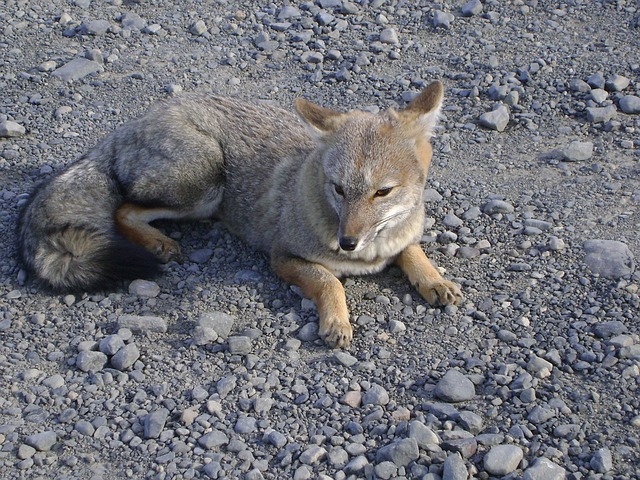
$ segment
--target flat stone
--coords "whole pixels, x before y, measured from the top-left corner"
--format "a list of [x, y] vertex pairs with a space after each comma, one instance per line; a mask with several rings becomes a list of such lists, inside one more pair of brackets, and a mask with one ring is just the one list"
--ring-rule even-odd
[[192, 335], [193, 343], [199, 346], [206, 345], [211, 343], [216, 342], [219, 337], [214, 329], [197, 325], [194, 328]]
[[191, 252], [189, 256], [189, 260], [194, 263], [200, 264], [204, 264], [209, 261], [213, 254], [213, 249], [204, 248], [206, 249], [201, 249]]
[[150, 413], [145, 416], [144, 425], [144, 437], [148, 439], [151, 438], [158, 438], [164, 429], [169, 415], [169, 410], [165, 408], [160, 408]]
[[594, 146], [592, 142], [586, 141], [585, 142], [579, 141], [572, 141], [562, 152], [564, 160], [573, 162], [576, 161], [582, 161], [587, 160], [591, 158], [593, 154], [593, 150]]
[[340, 364], [346, 367], [351, 367], [358, 363], [358, 359], [346, 352], [338, 351], [333, 354], [334, 359]]
[[622, 242], [613, 240], [607, 240], [595, 239], [584, 242], [584, 250], [586, 254], [584, 261], [592, 272], [606, 278], [614, 279], [618, 279], [632, 274], [635, 269], [635, 261], [632, 253], [626, 244]]
[[484, 457], [484, 466], [486, 471], [491, 475], [502, 476], [509, 474], [517, 469], [524, 456], [521, 448], [515, 445], [497, 445], [492, 447], [488, 453]]
[[523, 476], [523, 480], [564, 480], [566, 477], [566, 470], [545, 457], [538, 457], [533, 465], [526, 469]]
[[475, 395], [475, 388], [473, 383], [467, 377], [457, 370], [449, 370], [440, 380], [437, 384], [434, 392], [437, 397], [445, 401], [454, 403], [471, 400]]
[[24, 127], [16, 122], [7, 120], [0, 122], [0, 138], [12, 138], [19, 137], [24, 135], [26, 131], [25, 127]]
[[480, 125], [486, 128], [500, 132], [504, 131], [509, 121], [509, 111], [507, 107], [502, 104], [495, 109], [489, 112], [484, 113], [480, 116], [479, 121]]
[[136, 279], [130, 283], [129, 288], [129, 293], [133, 295], [150, 298], [154, 298], [158, 296], [160, 292], [160, 286], [155, 282], [142, 279]]
[[241, 416], [236, 422], [234, 429], [235, 432], [241, 434], [247, 434], [255, 432], [257, 428], [257, 422], [255, 418], [247, 416]]
[[596, 73], [588, 77], [586, 81], [593, 88], [598, 88], [603, 89], [605, 86], [605, 79], [602, 73], [603, 72], [596, 72]]
[[167, 330], [167, 324], [165, 320], [160, 317], [152, 316], [127, 315], [121, 315], [118, 320], [118, 324], [119, 328], [127, 328], [133, 331], [143, 332], [147, 333], [152, 332], [165, 333]]
[[593, 100], [597, 103], [600, 104], [604, 102], [609, 96], [608, 91], [607, 93], [605, 89], [596, 88], [598, 89], [593, 89], [590, 91], [590, 95]]
[[43, 432], [37, 433], [29, 436], [25, 438], [25, 443], [30, 446], [41, 452], [45, 451], [49, 451], [55, 445], [57, 441], [57, 434], [53, 431], [45, 431]]
[[288, 5], [282, 8], [279, 13], [277, 17], [278, 20], [282, 20], [301, 16], [300, 10], [294, 6]]
[[619, 101], [619, 106], [622, 111], [627, 114], [640, 114], [640, 97], [632, 95], [624, 95]]
[[247, 336], [230, 336], [228, 339], [229, 352], [232, 354], [245, 355], [251, 353], [252, 348], [251, 339]]
[[126, 29], [137, 30], [141, 31], [147, 26], [147, 22], [143, 19], [136, 13], [132, 12], [126, 12], [121, 18], [121, 23], [122, 27]]
[[52, 72], [52, 76], [59, 78], [64, 81], [70, 82], [79, 80], [89, 75], [97, 73], [101, 73], [104, 71], [104, 67], [97, 62], [80, 57], [74, 59]]

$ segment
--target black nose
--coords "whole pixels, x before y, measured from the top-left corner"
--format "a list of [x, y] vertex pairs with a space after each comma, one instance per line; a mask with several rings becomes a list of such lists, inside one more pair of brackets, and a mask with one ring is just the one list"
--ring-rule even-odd
[[355, 250], [358, 242], [358, 239], [351, 237], [341, 237], [339, 240], [339, 244], [341, 249], [345, 251], [351, 251]]

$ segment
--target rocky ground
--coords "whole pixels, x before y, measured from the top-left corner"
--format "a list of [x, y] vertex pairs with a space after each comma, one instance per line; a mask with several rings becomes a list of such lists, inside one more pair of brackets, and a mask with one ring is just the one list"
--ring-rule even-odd
[[[433, 3], [422, 0], [320, 0], [287, 4], [252, 1], [82, 0], [6, 0], [0, 4], [0, 234], [0, 468], [3, 478], [219, 478], [274, 479], [437, 478], [640, 479], [640, 276], [633, 268], [640, 249], [640, 8], [634, 0], [552, 2], [533, 0]], [[466, 297], [461, 306], [434, 310], [413, 291], [399, 271], [345, 281], [356, 337], [348, 351], [329, 351], [318, 338], [314, 306], [270, 273], [267, 260], [214, 223], [160, 225], [183, 245], [188, 261], [169, 264], [164, 275], [152, 282], [138, 281], [99, 295], [51, 295], [35, 285], [17, 263], [13, 237], [15, 217], [33, 185], [61, 169], [116, 126], [140, 114], [153, 101], [184, 91], [214, 92], [289, 105], [298, 95], [331, 107], [376, 109], [402, 105], [434, 78], [445, 82], [447, 99], [425, 202], [429, 218], [423, 238], [428, 255], [462, 286]]]

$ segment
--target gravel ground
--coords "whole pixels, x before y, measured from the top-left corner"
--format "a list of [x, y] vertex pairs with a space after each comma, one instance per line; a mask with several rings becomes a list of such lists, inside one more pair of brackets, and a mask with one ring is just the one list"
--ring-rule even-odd
[[[633, 262], [640, 252], [640, 8], [634, 0], [550, 2], [539, 0], [425, 2], [394, 0], [319, 0], [287, 5], [254, 1], [80, 0], [6, 0], [0, 4], [0, 233], [5, 239], [0, 248], [0, 468], [2, 478], [200, 478], [293, 479], [417, 478], [640, 479], [640, 277]], [[423, 240], [430, 257], [464, 288], [463, 305], [434, 310], [413, 291], [398, 270], [345, 281], [356, 337], [348, 351], [329, 351], [318, 338], [314, 305], [270, 273], [267, 259], [241, 243], [216, 223], [162, 223], [161, 228], [179, 240], [189, 261], [170, 264], [155, 282], [137, 281], [101, 295], [56, 296], [36, 288], [18, 264], [12, 239], [16, 213], [33, 186], [70, 162], [116, 126], [142, 113], [151, 102], [184, 91], [214, 92], [289, 105], [300, 95], [329, 107], [375, 109], [402, 105], [433, 79], [444, 80], [447, 98], [425, 202], [429, 218]]]

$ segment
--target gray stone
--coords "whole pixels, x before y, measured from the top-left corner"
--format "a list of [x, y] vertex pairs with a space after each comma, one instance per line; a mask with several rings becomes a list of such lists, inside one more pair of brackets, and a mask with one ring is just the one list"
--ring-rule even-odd
[[627, 114], [640, 114], [640, 97], [632, 95], [624, 95], [619, 101], [619, 106], [622, 111]]
[[488, 453], [484, 457], [484, 468], [490, 475], [503, 476], [509, 474], [517, 469], [524, 456], [521, 448], [515, 445], [497, 445], [492, 447]]
[[573, 91], [582, 93], [586, 93], [590, 91], [591, 89], [590, 85], [586, 82], [580, 79], [572, 79], [569, 84], [570, 89]]
[[393, 462], [389, 461], [385, 461], [378, 464], [374, 467], [375, 479], [388, 480], [392, 478], [396, 478], [398, 470], [398, 466], [396, 466]]
[[118, 319], [118, 324], [119, 328], [127, 328], [135, 332], [142, 332], [147, 333], [152, 332], [165, 333], [167, 330], [167, 324], [165, 320], [160, 317], [152, 316], [127, 315], [121, 315]]
[[605, 79], [601, 71], [596, 73], [587, 78], [587, 83], [593, 88], [598, 88], [603, 89], [605, 86]]
[[80, 57], [74, 59], [52, 72], [52, 76], [59, 78], [64, 81], [70, 82], [79, 80], [89, 75], [97, 73], [101, 73], [104, 71], [104, 67], [97, 62]]
[[140, 31], [146, 27], [147, 22], [143, 19], [136, 13], [132, 12], [126, 12], [121, 18], [121, 23], [123, 28], [127, 29], [136, 30]]
[[446, 214], [442, 221], [443, 225], [452, 228], [458, 227], [463, 225], [463, 220], [453, 214]]
[[267, 434], [267, 442], [279, 449], [283, 448], [287, 443], [287, 439], [285, 435], [277, 431], [273, 430]]
[[219, 337], [215, 330], [211, 328], [201, 326], [197, 325], [194, 329], [192, 335], [193, 343], [198, 346], [205, 345], [215, 342]]
[[598, 323], [594, 326], [593, 330], [597, 337], [602, 338], [607, 338], [612, 337], [623, 334], [627, 331], [626, 325], [622, 322], [618, 320], [607, 321]]
[[593, 143], [588, 141], [583, 142], [579, 141], [573, 141], [565, 147], [562, 153], [563, 155], [563, 160], [568, 161], [582, 161], [587, 160], [591, 158], [593, 154]]
[[348, 475], [357, 475], [362, 473], [369, 464], [368, 459], [363, 455], [359, 455], [354, 458], [344, 467], [343, 471]]
[[482, 417], [470, 411], [462, 411], [454, 418], [464, 429], [475, 435], [479, 433], [483, 429], [484, 425]]
[[7, 120], [8, 121], [0, 121], [0, 138], [10, 138], [19, 137], [24, 135], [26, 131], [25, 127], [24, 127], [16, 122]]
[[65, 381], [61, 374], [55, 374], [51, 376], [46, 378], [42, 381], [42, 385], [43, 385], [51, 389], [55, 389], [61, 387], [65, 384]]
[[99, 350], [106, 355], [110, 356], [113, 355], [126, 345], [123, 340], [118, 334], [113, 334], [105, 337], [100, 341], [99, 346]]
[[461, 7], [461, 11], [462, 15], [467, 17], [476, 15], [480, 14], [483, 10], [483, 3], [479, 0], [470, 0]]
[[223, 432], [214, 428], [212, 431], [205, 434], [198, 438], [198, 444], [203, 448], [209, 450], [218, 448], [229, 443], [229, 439], [227, 435]]
[[57, 441], [57, 434], [53, 431], [45, 431], [43, 432], [37, 433], [29, 436], [25, 438], [25, 443], [30, 446], [41, 452], [45, 451], [49, 451], [55, 445]]
[[485, 113], [480, 116], [479, 121], [480, 125], [486, 128], [500, 132], [504, 131], [509, 121], [509, 111], [507, 107], [503, 105], [499, 105], [496, 109]]
[[451, 24], [454, 21], [455, 17], [452, 13], [436, 10], [433, 15], [433, 24], [435, 28], [441, 27], [446, 29], [450, 28]]
[[379, 449], [376, 454], [376, 462], [391, 461], [396, 465], [405, 467], [413, 461], [417, 460], [420, 455], [417, 441], [413, 438], [405, 438], [403, 439], [397, 440]]
[[605, 88], [610, 91], [621, 91], [627, 88], [630, 83], [630, 79], [621, 75], [615, 74], [606, 80], [605, 84]]
[[104, 353], [97, 351], [83, 351], [78, 354], [76, 361], [76, 366], [81, 370], [85, 372], [95, 372], [103, 369], [107, 362], [108, 358]]
[[386, 390], [381, 386], [377, 384], [374, 384], [366, 391], [362, 397], [362, 405], [385, 405], [389, 403], [389, 396]]
[[325, 448], [318, 445], [310, 445], [299, 457], [300, 462], [306, 465], [314, 465], [318, 463], [325, 458], [327, 452]]
[[459, 453], [453, 453], [448, 455], [444, 462], [443, 467], [442, 480], [466, 480], [469, 475], [465, 463], [463, 459]]
[[223, 312], [214, 311], [201, 314], [198, 319], [198, 325], [204, 327], [214, 330], [220, 338], [227, 339], [235, 322], [235, 318], [232, 316]]
[[98, 36], [103, 35], [109, 30], [110, 26], [109, 21], [105, 20], [101, 20], [92, 20], [87, 23], [82, 25], [82, 32], [87, 34], [92, 35]]
[[340, 364], [346, 367], [351, 367], [357, 363], [358, 363], [358, 359], [346, 352], [338, 351], [333, 354], [334, 359]]
[[494, 84], [488, 89], [487, 93], [490, 99], [496, 101], [504, 100], [509, 92], [509, 85], [502, 85]]
[[610, 121], [616, 115], [617, 111], [614, 105], [610, 105], [605, 107], [589, 107], [586, 109], [587, 113], [587, 120], [592, 123], [604, 123]]
[[129, 368], [134, 365], [137, 360], [139, 359], [140, 355], [139, 349], [134, 343], [130, 343], [119, 350], [111, 359], [111, 365], [116, 369], [121, 371]]
[[77, 421], [74, 427], [75, 430], [81, 434], [87, 436], [93, 436], [93, 435], [95, 431], [95, 427], [89, 421], [82, 419], [78, 421]]
[[133, 295], [137, 295], [143, 297], [154, 298], [158, 296], [160, 292], [160, 287], [156, 282], [140, 279], [136, 279], [130, 283], [129, 288], [129, 293]]
[[593, 273], [605, 278], [616, 279], [627, 276], [632, 274], [635, 268], [635, 261], [632, 253], [626, 244], [620, 241], [595, 239], [584, 242], [584, 248], [586, 255], [584, 259], [585, 263]]
[[397, 45], [400, 43], [397, 32], [394, 28], [385, 28], [380, 34], [380, 39], [379, 37], [380, 42], [386, 44]]
[[294, 6], [288, 5], [282, 8], [279, 13], [277, 17], [278, 20], [283, 20], [296, 17], [300, 17], [301, 15], [300, 10]]
[[556, 413], [554, 409], [544, 407], [537, 405], [529, 412], [527, 416], [527, 420], [533, 424], [536, 425], [544, 423], [556, 416]]
[[232, 354], [245, 355], [251, 353], [252, 348], [251, 339], [247, 336], [231, 336], [228, 338], [228, 342], [229, 352]]
[[33, 457], [36, 454], [37, 450], [31, 446], [23, 444], [18, 448], [17, 457], [21, 460], [22, 460]]
[[200, 36], [207, 32], [207, 26], [203, 20], [197, 20], [191, 25], [190, 30], [190, 31], [193, 35]]
[[540, 456], [533, 464], [533, 465], [526, 469], [523, 476], [523, 480], [564, 480], [566, 477], [566, 473], [565, 469], [554, 463], [550, 460]]
[[440, 440], [438, 436], [428, 427], [418, 420], [412, 420], [409, 425], [409, 438], [415, 439], [419, 447], [424, 449], [429, 445], [439, 444]]
[[467, 377], [457, 370], [449, 370], [440, 380], [437, 384], [434, 392], [437, 397], [448, 402], [459, 402], [471, 400], [475, 395], [475, 388], [473, 383]]
[[597, 103], [600, 104], [604, 102], [608, 97], [609, 95], [607, 91], [606, 93], [606, 90], [597, 88], [599, 89], [595, 89], [591, 90], [590, 95], [593, 100]]
[[201, 264], [207, 263], [213, 255], [213, 250], [206, 248], [204, 249], [200, 249], [192, 252], [189, 256], [189, 260], [194, 263]]
[[247, 416], [240, 416], [236, 422], [234, 429], [235, 432], [241, 434], [247, 434], [255, 432], [257, 427], [257, 422], [255, 418]]
[[613, 464], [612, 455], [610, 449], [606, 447], [603, 447], [595, 452], [590, 461], [590, 466], [598, 473], [607, 473], [613, 469]]
[[224, 477], [224, 470], [220, 462], [216, 461], [211, 461], [204, 466], [202, 470], [205, 475], [210, 478], [213, 479]]
[[150, 413], [145, 416], [144, 425], [144, 437], [148, 439], [151, 438], [158, 438], [164, 429], [168, 418], [170, 413], [168, 409], [164, 408], [160, 408]]

